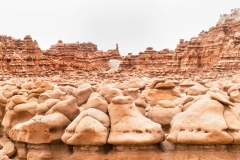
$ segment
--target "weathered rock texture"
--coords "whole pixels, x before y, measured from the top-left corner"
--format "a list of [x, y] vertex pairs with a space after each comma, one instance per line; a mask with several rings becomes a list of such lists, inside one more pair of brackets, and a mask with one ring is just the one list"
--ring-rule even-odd
[[183, 40], [182, 38], [174, 51], [167, 49], [160, 51], [155, 51], [152, 47], [148, 47], [144, 52], [140, 52], [139, 55], [132, 55], [130, 54], [124, 58], [121, 64], [119, 69], [123, 71], [130, 71], [134, 70], [135, 74], [137, 71], [142, 72], [146, 72], [146, 74], [154, 75], [158, 74], [167, 73], [183, 73], [206, 72], [210, 70], [215, 71], [232, 70], [236, 70], [240, 68], [239, 64], [240, 40], [240, 9], [233, 9], [231, 15], [221, 15], [220, 19], [216, 26], [212, 27], [207, 31], [202, 31], [197, 37], [193, 37], [188, 41]]
[[[54, 78], [21, 78], [14, 78], [0, 82], [0, 91], [1, 119], [0, 155], [5, 158], [34, 160], [49, 159], [107, 159], [113, 156], [119, 159], [124, 159], [128, 157], [132, 159], [139, 159], [139, 155], [145, 158], [158, 157], [165, 159], [187, 159], [191, 158], [216, 159], [220, 157], [224, 159], [236, 159], [236, 154], [239, 150], [240, 138], [240, 105], [237, 98], [240, 88], [239, 74], [227, 77], [218, 78], [199, 84], [199, 79], [195, 77], [195, 81], [181, 79], [177, 82], [174, 77], [161, 79], [157, 78], [152, 79], [148, 78], [130, 79], [117, 84], [115, 80], [110, 80], [102, 82], [95, 82], [66, 79], [62, 79], [63, 84]], [[186, 94], [180, 94], [181, 87], [176, 84], [192, 84], [183, 86]], [[209, 155], [202, 154], [207, 151]]]
[[63, 73], [68, 72], [78, 72], [91, 71], [95, 70], [100, 71], [105, 71], [110, 69], [108, 64], [110, 59], [122, 59], [118, 50], [118, 45], [116, 45], [116, 49], [109, 50], [105, 52], [98, 50], [96, 45], [90, 42], [86, 43], [63, 43], [60, 39], [57, 44], [51, 46], [51, 48], [43, 52], [39, 47], [37, 41], [32, 39], [29, 34], [23, 40], [19, 39], [15, 39], [11, 37], [5, 36], [0, 36], [0, 48], [1, 70], [4, 74], [25, 75], [47, 75]]
[[[126, 72], [136, 75], [137, 74], [144, 73], [148, 75], [153, 75], [171, 73], [193, 73], [206, 72], [210, 70], [217, 72], [233, 70], [238, 70], [240, 67], [239, 63], [240, 41], [240, 9], [233, 9], [230, 14], [221, 15], [219, 20], [216, 26], [212, 27], [207, 31], [202, 31], [197, 37], [193, 37], [187, 41], [181, 39], [175, 50], [164, 49], [160, 51], [156, 51], [151, 47], [147, 47], [145, 51], [138, 54], [140, 55], [134, 55], [130, 54], [121, 58], [117, 44], [115, 49], [109, 50], [105, 52], [98, 50], [96, 45], [90, 42], [86, 43], [63, 43], [60, 39], [57, 44], [51, 46], [49, 50], [43, 51], [40, 49], [36, 40], [34, 40], [28, 35], [22, 40], [6, 36], [0, 36], [0, 55], [1, 64], [0, 69], [6, 74], [23, 75], [50, 75], [62, 73], [76, 73], [80, 74], [89, 71], [99, 71], [91, 74], [100, 74], [109, 70], [110, 70], [109, 63], [110, 59], [117, 59], [122, 61], [119, 67], [119, 71]], [[116, 71], [116, 67], [111, 70]]]
[[[155, 51], [150, 47], [138, 56], [126, 56], [121, 65], [120, 72], [108, 73], [110, 69], [106, 66], [109, 60], [121, 58], [117, 46], [115, 50], [104, 52], [98, 51], [96, 45], [89, 43], [83, 43], [65, 44], [60, 41], [46, 51], [41, 51], [36, 42], [32, 40], [30, 36], [26, 36], [23, 40], [16, 40], [10, 37], [0, 36], [1, 46], [1, 68], [4, 73], [20, 75], [25, 77], [11, 77], [3, 76], [0, 83], [0, 160], [12, 159], [17, 160], [44, 160], [110, 159], [239, 159], [240, 141], [240, 71], [229, 72], [229, 70], [238, 69], [238, 58], [240, 41], [238, 36], [240, 32], [240, 24], [238, 20], [239, 10], [233, 10], [230, 16], [221, 17], [216, 27], [211, 28], [208, 32], [202, 32], [198, 38], [193, 38], [188, 43], [181, 40], [175, 51], [164, 50], [159, 52]], [[189, 77], [185, 75], [177, 74], [170, 76], [150, 76], [166, 72], [170, 73], [191, 72], [203, 72], [199, 75]], [[57, 76], [26, 78], [25, 74], [36, 74], [40, 73], [57, 74]], [[58, 76], [61, 71], [65, 74], [80, 72], [81, 69], [85, 75], [77, 74], [72, 78]], [[149, 72], [149, 77], [137, 77], [133, 75], [142, 72]], [[127, 73], [135, 68], [136, 73]], [[224, 71], [216, 74], [215, 71]], [[92, 71], [97, 69], [98, 73]]]

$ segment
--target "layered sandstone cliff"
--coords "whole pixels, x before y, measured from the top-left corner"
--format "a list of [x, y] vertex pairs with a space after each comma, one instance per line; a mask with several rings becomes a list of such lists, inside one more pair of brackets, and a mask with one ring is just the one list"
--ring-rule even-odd
[[240, 9], [233, 9], [231, 14], [227, 15], [221, 15], [219, 21], [216, 26], [212, 27], [207, 31], [202, 31], [197, 37], [193, 37], [188, 41], [183, 40], [185, 39], [180, 39], [179, 43], [174, 51], [167, 49], [160, 51], [155, 51], [152, 47], [148, 47], [144, 52], [140, 52], [139, 55], [132, 55], [130, 54], [124, 58], [120, 66], [120, 70], [125, 71], [137, 70], [152, 71], [157, 74], [162, 73], [181, 73], [206, 72], [210, 70], [215, 71], [238, 70], [240, 66], [239, 67], [240, 37]]
[[86, 43], [63, 43], [60, 39], [57, 44], [51, 46], [49, 50], [43, 51], [40, 49], [36, 40], [34, 40], [28, 35], [22, 40], [6, 36], [0, 36], [0, 58], [2, 62], [0, 68], [4, 74], [23, 75], [27, 74], [44, 75], [50, 75], [62, 73], [73, 73], [97, 70], [99, 74], [109, 70], [109, 60], [112, 59], [122, 60], [118, 71], [128, 72], [130, 73], [134, 70], [134, 74], [141, 74], [146, 73], [154, 75], [169, 73], [187, 73], [206, 72], [210, 70], [216, 72], [220, 72], [228, 70], [237, 70], [240, 68], [239, 63], [240, 39], [240, 9], [233, 9], [230, 14], [221, 15], [219, 20], [216, 26], [212, 27], [207, 31], [203, 31], [196, 37], [192, 37], [188, 42], [181, 38], [175, 50], [164, 49], [160, 51], [156, 51], [151, 47], [146, 48], [145, 52], [141, 52], [137, 55], [130, 54], [122, 58], [120, 55], [117, 44], [115, 49], [109, 50], [105, 52], [98, 50], [96, 45], [90, 42]]
[[[117, 59], [121, 60], [117, 44], [115, 49], [104, 52], [98, 50], [96, 45], [92, 43], [64, 43], [60, 40], [48, 50], [42, 51], [31, 37], [27, 36], [22, 40], [17, 40], [11, 37], [0, 36], [1, 69], [4, 75], [22, 75], [24, 78], [18, 77], [5, 78], [0, 79], [0, 160], [51, 160], [100, 159], [168, 159], [239, 159], [240, 141], [240, 76], [239, 71], [240, 24], [238, 20], [239, 10], [235, 8], [231, 14], [220, 19], [215, 27], [210, 28], [208, 32], [202, 31], [198, 37], [193, 37], [189, 42], [181, 39], [177, 47], [174, 51], [167, 49], [155, 51], [151, 46], [138, 55], [129, 55], [123, 58], [118, 71], [117, 70], [118, 63], [110, 60]], [[62, 73], [66, 74], [74, 73], [78, 76], [76, 79], [67, 77], [58, 77]], [[195, 73], [202, 73], [192, 77], [180, 76], [176, 73]], [[56, 75], [57, 76], [30, 78], [24, 75]], [[115, 65], [112, 71], [118, 73], [110, 73], [108, 65], [109, 61]], [[159, 76], [167, 73], [173, 73], [172, 76]], [[146, 77], [155, 74], [155, 78]]]
[[101, 72], [105, 71], [109, 69], [109, 65], [108, 64], [110, 59], [122, 59], [118, 50], [118, 45], [116, 45], [116, 49], [109, 50], [106, 52], [98, 50], [96, 45], [90, 42], [86, 43], [63, 43], [60, 39], [57, 44], [51, 46], [51, 48], [43, 52], [39, 47], [37, 41], [32, 39], [28, 34], [24, 39], [25, 40], [16, 39], [6, 36], [0, 36], [0, 45], [1, 65], [0, 67], [5, 76], [6, 74], [17, 75], [47, 75], [58, 74], [62, 73], [69, 72], [93, 71], [93, 70]]

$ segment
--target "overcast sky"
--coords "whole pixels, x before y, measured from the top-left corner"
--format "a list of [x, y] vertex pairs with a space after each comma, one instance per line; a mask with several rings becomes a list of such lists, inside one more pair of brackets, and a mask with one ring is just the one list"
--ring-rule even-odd
[[188, 40], [192, 37], [197, 35], [203, 30], [207, 30], [211, 27], [216, 25], [220, 15], [225, 13], [229, 14], [231, 9], [236, 8], [240, 8], [240, 0], [0, 0], [0, 35], [6, 35], [23, 39], [28, 34], [38, 41], [40, 47], [44, 50], [50, 48], [51, 45], [56, 44], [59, 39], [66, 43], [83, 42], [92, 42], [98, 45], [98, 50], [103, 50], [114, 49], [117, 42], [121, 55], [125, 55], [130, 52], [137, 54], [150, 46], [156, 50], [160, 50], [167, 48], [174, 50], [177, 44], [181, 38]]

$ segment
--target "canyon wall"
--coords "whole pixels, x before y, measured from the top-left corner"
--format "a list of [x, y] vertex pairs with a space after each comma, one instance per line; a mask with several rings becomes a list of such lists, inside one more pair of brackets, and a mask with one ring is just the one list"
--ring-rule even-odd
[[217, 72], [233, 70], [237, 70], [240, 68], [239, 63], [240, 57], [240, 23], [239, 19], [240, 15], [240, 9], [233, 9], [231, 14], [225, 15], [224, 19], [222, 14], [219, 21], [215, 27], [211, 27], [208, 31], [202, 31], [197, 37], [193, 37], [188, 41], [183, 40], [185, 39], [180, 39], [179, 43], [174, 51], [167, 49], [160, 51], [155, 51], [152, 47], [148, 47], [144, 52], [140, 52], [139, 55], [132, 55], [130, 54], [124, 58], [120, 66], [120, 70], [125, 71], [139, 70], [156, 72], [156, 74], [167, 73], [187, 73], [215, 71]]
[[[151, 46], [138, 55], [129, 55], [121, 58], [117, 44], [115, 49], [106, 51], [99, 51], [94, 43], [64, 43], [60, 40], [48, 50], [42, 51], [35, 40], [28, 36], [21, 40], [5, 36], [0, 36], [1, 70], [4, 75], [11, 75], [9, 78], [4, 77], [0, 79], [0, 160], [44, 160], [115, 159], [224, 159], [239, 159], [240, 141], [240, 73], [230, 71], [239, 71], [240, 23], [237, 18], [239, 9], [234, 9], [230, 15], [221, 18], [215, 27], [210, 28], [208, 32], [204, 31], [189, 41], [180, 40], [174, 52], [168, 49], [156, 52]], [[179, 76], [178, 73], [200, 73], [204, 73], [189, 77]], [[169, 76], [157, 76], [153, 78], [141, 75], [157, 75], [171, 73]], [[60, 76], [58, 75], [77, 74], [78, 78]], [[219, 72], [221, 77], [210, 73]], [[33, 77], [26, 77], [25, 75], [33, 75]], [[45, 75], [56, 75], [49, 77]]]
[[98, 71], [103, 72], [109, 69], [109, 65], [108, 64], [110, 59], [122, 59], [118, 50], [118, 45], [116, 45], [116, 48], [109, 50], [105, 52], [97, 49], [97, 45], [90, 42], [86, 43], [63, 43], [60, 39], [57, 44], [51, 46], [49, 50], [43, 51], [39, 48], [37, 41], [32, 39], [29, 34], [23, 40], [19, 39], [15, 39], [11, 37], [5, 36], [0, 36], [0, 54], [1, 64], [0, 69], [4, 74], [17, 75], [51, 75], [69, 72], [78, 72], [91, 71], [95, 70]]
[[116, 59], [122, 61], [119, 68], [119, 72], [127, 72], [131, 73], [134, 69], [134, 73], [149, 73], [155, 75], [170, 73], [195, 73], [212, 71], [219, 72], [233, 70], [238, 70], [240, 67], [239, 63], [240, 59], [239, 55], [240, 49], [240, 9], [233, 9], [230, 14], [221, 15], [216, 26], [212, 27], [207, 31], [203, 31], [196, 37], [192, 37], [188, 42], [181, 38], [175, 50], [164, 49], [160, 51], [156, 51], [151, 47], [147, 47], [145, 51], [141, 52], [137, 55], [132, 55], [130, 52], [127, 56], [121, 57], [117, 45], [115, 49], [112, 49], [105, 52], [98, 50], [96, 45], [90, 42], [86, 43], [63, 43], [60, 39], [57, 44], [51, 46], [49, 50], [43, 51], [40, 49], [36, 40], [33, 41], [31, 37], [28, 35], [22, 40], [6, 36], [0, 36], [0, 58], [2, 62], [0, 68], [0, 69], [4, 74], [23, 75], [50, 75], [64, 73], [78, 73], [95, 70], [99, 73], [103, 73], [109, 69], [109, 59]]

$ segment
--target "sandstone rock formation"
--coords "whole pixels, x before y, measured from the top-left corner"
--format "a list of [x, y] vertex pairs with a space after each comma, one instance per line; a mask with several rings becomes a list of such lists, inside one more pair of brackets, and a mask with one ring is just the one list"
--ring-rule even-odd
[[[180, 154], [182, 150], [190, 150], [188, 145], [196, 148], [200, 151], [208, 146], [212, 146], [214, 150], [219, 150], [216, 145], [231, 148], [230, 150], [234, 150], [233, 145], [238, 146], [240, 142], [239, 132], [240, 128], [240, 105], [238, 101], [239, 86], [240, 82], [238, 78], [240, 74], [236, 74], [227, 78], [206, 79], [201, 81], [199, 78], [189, 79], [181, 79], [177, 80], [173, 77], [157, 78], [134, 78], [117, 82], [114, 80], [99, 81], [99, 82], [65, 79], [60, 83], [53, 78], [26, 79], [22, 78], [8, 80], [0, 82], [1, 126], [1, 134], [3, 139], [0, 143], [3, 147], [0, 152], [3, 157], [9, 158], [34, 159], [37, 157], [49, 159], [75, 159], [72, 157], [92, 157], [94, 153], [98, 156], [104, 153], [118, 154], [135, 151], [156, 154], [161, 150], [167, 153], [169, 151]], [[64, 155], [57, 154], [55, 147], [58, 148]], [[183, 88], [180, 84], [189, 84], [184, 86], [184, 92], [180, 92]], [[110, 154], [104, 154], [106, 159]], [[155, 94], [148, 94], [152, 92]]]
[[23, 40], [19, 39], [15, 39], [11, 37], [5, 36], [0, 36], [0, 44], [1, 66], [1, 71], [5, 74], [17, 75], [19, 76], [26, 75], [30, 76], [37, 75], [53, 75], [61, 73], [71, 72], [75, 73], [77, 72], [81, 73], [82, 72], [91, 70], [106, 71], [109, 69], [109, 60], [113, 59], [120, 60], [121, 58], [118, 49], [118, 45], [116, 45], [116, 49], [108, 50], [107, 52], [99, 51], [96, 45], [90, 42], [86, 43], [70, 43], [66, 44], [59, 40], [57, 44], [51, 46], [51, 48], [43, 52], [39, 47], [37, 41], [32, 39], [28, 34]]
[[167, 140], [174, 143], [197, 144], [229, 144], [233, 142], [233, 138], [226, 132], [228, 126], [225, 121], [223, 113], [224, 113], [224, 106], [219, 102], [215, 100], [211, 100], [207, 98], [200, 100], [196, 102], [185, 111], [176, 115], [171, 123], [171, 128], [169, 136], [168, 134]]
[[238, 60], [239, 54], [238, 56], [240, 40], [239, 37], [240, 18], [239, 9], [233, 9], [229, 15], [221, 15], [219, 21], [216, 26], [210, 28], [209, 31], [202, 31], [197, 37], [193, 37], [188, 41], [183, 40], [185, 39], [180, 39], [179, 43], [174, 51], [167, 49], [160, 51], [155, 51], [152, 47], [148, 47], [144, 52], [140, 52], [139, 55], [129, 55], [125, 57], [120, 65], [119, 70], [125, 72], [131, 72], [134, 70], [135, 74], [141, 75], [137, 73], [144, 73], [149, 76], [170, 73], [175, 73], [190, 74], [195, 73], [206, 72], [210, 70], [214, 72], [218, 72], [235, 70], [239, 69]]
[[67, 144], [72, 145], [85, 145], [89, 146], [93, 145], [95, 146], [99, 146], [103, 145], [107, 143], [108, 133], [109, 132], [110, 120], [107, 114], [106, 115], [107, 111], [108, 104], [104, 98], [100, 96], [100, 94], [96, 92], [95, 92], [90, 95], [90, 96], [82, 111], [66, 129], [65, 132], [62, 137], [62, 141]]
[[[181, 40], [174, 52], [167, 49], [156, 51], [150, 46], [143, 52], [136, 56], [130, 54], [122, 59], [117, 48], [106, 52], [97, 51], [97, 46], [91, 43], [78, 43], [65, 44], [60, 40], [47, 51], [41, 51], [37, 44], [29, 35], [22, 40], [17, 40], [11, 37], [0, 36], [0, 52], [1, 68], [3, 75], [0, 80], [0, 159], [26, 160], [39, 160], [48, 159], [59, 160], [90, 159], [148, 159], [239, 159], [240, 141], [240, 74], [238, 65], [240, 40], [239, 35], [239, 9], [234, 9], [230, 15], [222, 15], [217, 25], [206, 32], [204, 31], [189, 41]], [[118, 70], [114, 68], [110, 69], [107, 65], [111, 59], [122, 60]]]
[[138, 109], [134, 106], [132, 98], [128, 96], [124, 97], [125, 96], [118, 96], [112, 99], [112, 103], [108, 106], [109, 113], [111, 120], [111, 131], [109, 135], [108, 142], [108, 143], [118, 145], [137, 145], [135, 144], [142, 145], [158, 143], [164, 140], [165, 138], [164, 134], [162, 130], [161, 125], [156, 123], [152, 122], [141, 114], [140, 113]]
[[[197, 73], [204, 73], [210, 70], [213, 72], [218, 73], [224, 71], [238, 70], [239, 68], [238, 51], [239, 53], [240, 35], [239, 29], [240, 23], [240, 9], [233, 9], [230, 14], [222, 14], [216, 26], [212, 27], [207, 31], [203, 31], [196, 37], [192, 37], [188, 42], [181, 38], [175, 50], [164, 49], [160, 51], [156, 51], [151, 47], [147, 47], [145, 51], [135, 55], [130, 54], [122, 58], [120, 55], [117, 44], [115, 49], [109, 50], [105, 52], [98, 50], [96, 45], [90, 42], [85, 43], [63, 43], [60, 39], [57, 44], [51, 46], [49, 50], [43, 51], [40, 49], [36, 40], [34, 40], [28, 35], [22, 40], [6, 36], [0, 36], [0, 58], [2, 62], [0, 69], [6, 76], [7, 74], [20, 76], [25, 75], [31, 76], [36, 75], [48, 75], [67, 74], [70, 76], [76, 74], [80, 74], [84, 76], [89, 76], [84, 72], [96, 70], [95, 75], [103, 76], [103, 73], [108, 73], [110, 77], [112, 73], [117, 71], [134, 75], [139, 75], [143, 74], [149, 76], [163, 75], [171, 73], [181, 73], [187, 75]], [[118, 67], [120, 61], [119, 69]]]
[[163, 126], [170, 125], [170, 124], [172, 120], [172, 116], [173, 118], [176, 114], [181, 112], [181, 109], [173, 104], [171, 101], [167, 100], [161, 100], [147, 113], [146, 117], [147, 117], [153, 121], [158, 123], [162, 125]]
[[[171, 81], [164, 81], [162, 82], [154, 81], [150, 86], [151, 89], [147, 90], [143, 93], [147, 102], [151, 105], [153, 106], [154, 105], [160, 100], [173, 100], [177, 98], [178, 97], [180, 97], [180, 93], [176, 90], [173, 88], [175, 88], [175, 84]], [[156, 83], [157, 82], [159, 83]]]

